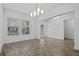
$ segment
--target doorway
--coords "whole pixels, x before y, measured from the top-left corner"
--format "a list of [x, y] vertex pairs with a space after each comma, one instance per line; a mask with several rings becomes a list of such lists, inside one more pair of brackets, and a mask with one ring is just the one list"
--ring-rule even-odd
[[74, 39], [74, 19], [67, 19], [69, 20], [64, 20], [64, 39]]
[[44, 24], [41, 24], [40, 27], [41, 31], [40, 29], [41, 37], [42, 38], [43, 38], [45, 34], [44, 31]]
[[[73, 13], [69, 15], [68, 16], [70, 18], [65, 19], [64, 22], [64, 41], [65, 47], [66, 51], [65, 49], [66, 55], [72, 55], [73, 50], [74, 46], [74, 35], [75, 29], [74, 31], [75, 27], [74, 20], [75, 20], [73, 16], [74, 16]], [[67, 16], [66, 16], [66, 17], [67, 17]]]

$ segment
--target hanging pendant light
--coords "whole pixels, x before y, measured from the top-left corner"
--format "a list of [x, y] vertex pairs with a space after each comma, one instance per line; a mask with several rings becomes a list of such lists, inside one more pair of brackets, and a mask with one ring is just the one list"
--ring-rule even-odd
[[37, 16], [41, 15], [39, 14], [41, 13], [37, 12]]
[[41, 11], [41, 14], [43, 14], [44, 10], [43, 12], [43, 8]]
[[37, 12], [40, 12], [40, 8], [37, 8]]
[[36, 11], [33, 12], [34, 16], [35, 18], [36, 16]]
[[33, 17], [39, 16], [44, 13], [44, 10], [40, 8], [37, 8], [37, 4], [35, 4], [36, 8], [35, 6], [35, 11], [34, 11], [29, 15], [31, 16], [35, 16]]
[[33, 16], [32, 12], [30, 15], [31, 16]]

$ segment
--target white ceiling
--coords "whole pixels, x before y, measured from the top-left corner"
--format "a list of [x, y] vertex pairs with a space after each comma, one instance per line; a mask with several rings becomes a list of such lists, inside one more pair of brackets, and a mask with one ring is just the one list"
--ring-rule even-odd
[[34, 11], [35, 7], [35, 5], [38, 5], [36, 6], [44, 10], [44, 14], [45, 14], [51, 11], [55, 8], [60, 5], [63, 5], [59, 3], [37, 3], [39, 4], [29, 3], [5, 3], [1, 5], [4, 5], [2, 6], [9, 8], [20, 11], [27, 13], [28, 15], [32, 12]]

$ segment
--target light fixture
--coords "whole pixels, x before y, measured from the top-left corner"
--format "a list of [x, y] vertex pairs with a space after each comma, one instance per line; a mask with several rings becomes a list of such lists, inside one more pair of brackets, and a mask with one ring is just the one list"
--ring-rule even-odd
[[36, 11], [32, 12], [35, 14], [36, 14]]
[[36, 17], [36, 11], [33, 12], [34, 17]]
[[40, 15], [38, 11], [37, 14], [38, 17]]
[[44, 13], [44, 10], [40, 8], [37, 8], [29, 15], [34, 17], [39, 16]]
[[43, 8], [41, 11], [41, 14], [43, 14], [44, 10], [43, 12]]
[[37, 12], [40, 12], [40, 8], [37, 8]]
[[30, 15], [31, 16], [33, 16], [32, 12]]

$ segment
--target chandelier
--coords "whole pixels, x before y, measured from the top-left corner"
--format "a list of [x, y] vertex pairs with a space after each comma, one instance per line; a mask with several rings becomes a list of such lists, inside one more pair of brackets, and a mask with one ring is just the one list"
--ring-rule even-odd
[[37, 4], [35, 9], [31, 14], [30, 12], [30, 16], [33, 16], [34, 17], [42, 15], [44, 12], [44, 10], [40, 8], [37, 7]]

